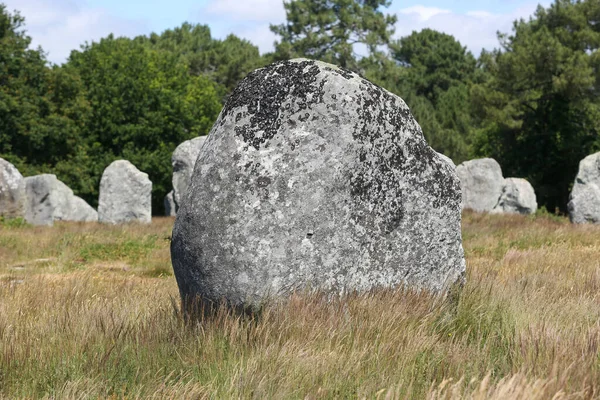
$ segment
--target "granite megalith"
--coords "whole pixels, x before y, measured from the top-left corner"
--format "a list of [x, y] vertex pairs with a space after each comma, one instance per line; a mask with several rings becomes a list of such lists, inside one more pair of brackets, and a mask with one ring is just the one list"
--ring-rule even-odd
[[34, 225], [53, 225], [54, 221], [71, 221], [88, 222], [97, 221], [98, 217], [97, 212], [82, 199], [74, 195], [73, 191], [53, 174], [42, 174], [25, 178], [27, 202], [26, 216], [25, 217], [27, 222]]
[[456, 167], [456, 172], [460, 180], [462, 188], [462, 205], [463, 209], [470, 209], [479, 212], [490, 212], [495, 208], [502, 194], [504, 185], [504, 180], [500, 165], [493, 159], [487, 158], [465, 161]]
[[152, 183], [149, 179], [147, 174], [140, 171], [131, 163], [126, 160], [118, 160], [113, 162], [104, 170], [100, 184], [98, 214], [100, 222], [112, 224], [116, 224], [132, 222], [147, 223], [151, 223], [151, 199]]
[[579, 169], [575, 179], [574, 185], [570, 195], [570, 200], [568, 204], [568, 209], [571, 222], [576, 223], [600, 223], [600, 152], [589, 155], [579, 162]]
[[16, 167], [11, 163], [1, 158], [0, 159], [0, 217], [11, 218], [24, 217], [26, 210], [26, 185], [23, 177]]
[[403, 100], [350, 71], [321, 62], [298, 59], [276, 63], [250, 73], [233, 91], [200, 152], [188, 192], [178, 210], [171, 243], [172, 262], [184, 307], [189, 309], [199, 302], [205, 307], [223, 301], [236, 309], [255, 310], [267, 299], [281, 297], [298, 290], [320, 290], [336, 293], [403, 286], [440, 292], [464, 280], [465, 264], [461, 234], [461, 201], [460, 182], [452, 167], [428, 146], [418, 125]]
[[491, 213], [534, 214], [537, 209], [537, 201], [534, 189], [530, 183], [526, 179], [520, 178], [505, 178], [501, 195], [496, 206]]
[[171, 159], [173, 170], [172, 184], [173, 186], [173, 200], [175, 204], [175, 213], [184, 196], [187, 191], [192, 175], [196, 161], [200, 152], [200, 150], [206, 140], [206, 136], [200, 136], [184, 142], [179, 145], [174, 151]]

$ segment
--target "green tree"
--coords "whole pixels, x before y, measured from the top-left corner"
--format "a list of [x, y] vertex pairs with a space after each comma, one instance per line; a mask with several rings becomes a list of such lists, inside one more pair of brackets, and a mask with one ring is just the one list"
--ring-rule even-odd
[[[93, 179], [93, 185], [88, 186], [83, 193], [88, 200], [95, 202], [99, 180], [104, 169], [112, 160], [121, 158], [128, 159], [141, 170], [148, 173], [153, 183], [153, 212], [161, 212], [163, 205], [163, 197], [171, 188], [171, 155], [176, 146], [185, 140], [208, 133], [221, 108], [214, 83], [204, 76], [190, 76], [188, 66], [176, 55], [170, 52], [151, 49], [140, 39], [115, 38], [111, 35], [99, 42], [85, 45], [80, 51], [73, 51], [64, 69], [75, 71], [83, 83], [85, 90], [85, 98], [91, 111], [81, 115], [78, 121], [82, 126], [85, 145], [73, 160], [79, 160]], [[70, 163], [65, 163], [60, 168], [67, 168]]]
[[[77, 169], [64, 169], [69, 172], [68, 176], [55, 169], [57, 165], [77, 156], [82, 146], [81, 127], [81, 117], [90, 110], [82, 94], [83, 85], [78, 77], [58, 67], [48, 68], [42, 49], [29, 49], [30, 40], [24, 29], [24, 19], [17, 13], [10, 15], [4, 5], [0, 4], [0, 157], [13, 162], [25, 176], [46, 172], [57, 173], [59, 178], [72, 185], [75, 180], [83, 181], [87, 180], [85, 174], [77, 175]], [[80, 186], [74, 185], [76, 190]]]
[[43, 97], [45, 89], [47, 69], [44, 54], [39, 50], [34, 50], [29, 48], [31, 40], [24, 30], [24, 18], [16, 11], [13, 15], [7, 11], [5, 5], [0, 4], [0, 156], [19, 164], [43, 144], [43, 140], [33, 133], [40, 128], [40, 113], [47, 109], [47, 104]]
[[191, 24], [186, 22], [179, 27], [167, 30], [160, 34], [153, 33], [148, 38], [140, 37], [141, 41], [147, 41], [152, 48], [168, 51], [178, 56], [188, 67], [191, 74], [195, 76], [206, 76], [218, 84], [219, 93], [224, 96], [232, 91], [240, 80], [250, 72], [266, 63], [260, 55], [257, 47], [246, 40], [241, 39], [231, 33], [225, 40], [216, 40], [211, 37], [210, 29], [207, 25]]
[[391, 46], [393, 58], [400, 64], [409, 68], [409, 78], [418, 95], [424, 96], [436, 105], [438, 96], [447, 91], [452, 87], [462, 86], [472, 81], [476, 70], [476, 60], [471, 53], [456, 40], [453, 36], [430, 29], [423, 29], [421, 32], [416, 32], [395, 42]]
[[501, 49], [483, 54], [480, 61], [491, 75], [488, 81], [473, 87], [472, 94], [478, 117], [483, 123], [476, 142], [476, 151], [481, 155], [492, 156], [500, 162], [506, 175], [527, 177], [536, 189], [539, 203], [552, 210], [558, 208], [565, 211], [570, 189], [581, 158], [600, 148], [598, 133], [600, 117], [599, 87], [600, 55], [597, 51], [600, 43], [600, 27], [597, 23], [600, 12], [600, 3], [596, 1], [579, 1], [557, 0], [547, 9], [540, 6], [529, 21], [515, 21], [511, 35], [499, 35]]
[[271, 25], [271, 31], [282, 38], [276, 44], [275, 59], [288, 59], [296, 57], [306, 57], [333, 63], [357, 71], [359, 70], [355, 45], [361, 45], [365, 46], [369, 55], [377, 54], [380, 46], [388, 44], [393, 33], [396, 17], [391, 15], [384, 15], [379, 9], [390, 5], [390, 0], [297, 0], [284, 3], [286, 13], [287, 23], [279, 25]]

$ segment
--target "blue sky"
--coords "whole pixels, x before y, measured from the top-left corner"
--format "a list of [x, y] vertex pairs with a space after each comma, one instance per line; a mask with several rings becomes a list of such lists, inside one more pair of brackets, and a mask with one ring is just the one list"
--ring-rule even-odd
[[[0, 0], [6, 4], [9, 10], [18, 9], [26, 19], [26, 28], [35, 46], [41, 45], [52, 62], [59, 63], [64, 62], [71, 50], [76, 49], [84, 42], [95, 41], [111, 33], [120, 36], [133, 36], [157, 32], [180, 25], [184, 21], [209, 25], [214, 37], [224, 37], [231, 32], [258, 45], [262, 52], [271, 51], [276, 38], [269, 30], [269, 23], [281, 23], [286, 20], [282, 0], [60, 0]], [[539, 3], [547, 7], [552, 0], [393, 0], [391, 5], [386, 11], [397, 15], [396, 37], [400, 37], [427, 27], [454, 35], [477, 56], [483, 47], [489, 50], [497, 46], [496, 31], [509, 32], [513, 21], [518, 18], [526, 18], [531, 15]]]

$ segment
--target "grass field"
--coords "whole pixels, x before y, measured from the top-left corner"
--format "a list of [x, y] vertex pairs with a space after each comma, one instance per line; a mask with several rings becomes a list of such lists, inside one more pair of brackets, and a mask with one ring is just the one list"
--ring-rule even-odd
[[531, 399], [600, 398], [600, 226], [571, 226], [567, 220], [545, 215], [531, 217], [466, 214], [462, 221], [469, 280], [456, 303], [409, 291], [383, 291], [326, 302], [321, 296], [295, 296], [285, 303], [268, 306], [259, 318], [253, 320], [229, 315], [224, 309], [212, 320], [187, 327], [178, 315], [178, 290], [170, 267], [169, 240], [173, 219], [155, 219], [151, 226], [104, 226], [96, 224], [56, 224], [54, 228], [0, 225], [0, 398], [319, 398]]

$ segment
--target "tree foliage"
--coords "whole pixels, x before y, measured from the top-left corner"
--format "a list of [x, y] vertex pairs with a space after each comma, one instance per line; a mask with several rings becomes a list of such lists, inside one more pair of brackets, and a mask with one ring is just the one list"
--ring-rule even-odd
[[580, 1], [558, 0], [547, 9], [540, 6], [532, 19], [516, 21], [511, 35], [500, 35], [501, 48], [482, 55], [480, 62], [490, 74], [490, 80], [475, 86], [472, 91], [476, 113], [484, 124], [477, 138], [476, 153], [496, 157], [507, 175], [528, 177], [536, 189], [539, 202], [551, 209], [566, 209], [570, 187], [576, 174], [579, 160], [599, 147], [598, 132], [600, 117], [600, 105], [598, 97], [600, 56], [597, 51], [600, 43], [600, 27], [597, 23], [600, 12], [600, 3], [596, 1]]
[[[129, 160], [141, 170], [148, 173], [153, 183], [153, 208], [161, 211], [163, 198], [170, 189], [170, 178], [171, 172], [170, 155], [177, 145], [185, 140], [208, 133], [221, 107], [213, 81], [204, 76], [193, 76], [188, 73], [188, 67], [172, 52], [155, 50], [145, 45], [142, 40], [133, 40], [126, 38], [115, 38], [111, 35], [97, 43], [88, 44], [79, 51], [74, 51], [63, 68], [76, 73], [83, 83], [85, 96], [90, 108], [90, 113], [81, 116], [87, 155], [91, 158], [90, 173], [98, 181], [103, 169], [114, 159], [123, 158]], [[97, 189], [85, 194], [95, 198]]]
[[297, 0], [284, 3], [287, 19], [286, 23], [279, 25], [271, 25], [271, 30], [280, 37], [280, 41], [276, 43], [276, 59], [287, 59], [297, 57], [306, 57], [333, 63], [357, 71], [358, 67], [356, 45], [362, 45], [370, 55], [377, 53], [380, 46], [388, 44], [394, 31], [393, 25], [396, 21], [396, 17], [391, 15], [385, 15], [380, 11], [380, 7], [387, 7], [392, 3], [388, 0]]
[[185, 22], [179, 27], [165, 31], [160, 34], [153, 33], [148, 38], [142, 37], [138, 39], [146, 41], [155, 49], [165, 50], [178, 56], [188, 67], [191, 74], [195, 76], [203, 75], [216, 83], [220, 94], [224, 96], [232, 91], [240, 80], [248, 73], [264, 65], [265, 61], [260, 55], [257, 47], [246, 40], [241, 39], [231, 33], [223, 40], [212, 39], [209, 26], [203, 25], [196, 25]]

